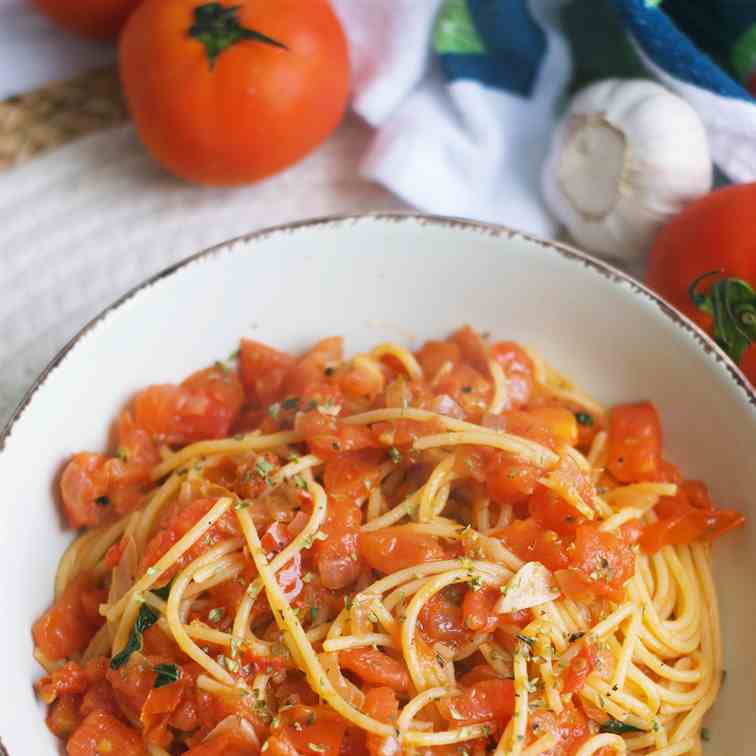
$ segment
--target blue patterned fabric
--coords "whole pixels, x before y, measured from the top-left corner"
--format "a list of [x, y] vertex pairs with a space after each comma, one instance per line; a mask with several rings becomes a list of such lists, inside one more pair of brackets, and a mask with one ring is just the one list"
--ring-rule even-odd
[[[756, 180], [756, 49], [756, 1], [732, 0], [571, 0], [586, 5], [610, 4], [647, 70], [664, 84], [688, 100], [698, 112], [710, 133], [713, 153], [721, 168], [735, 180]], [[547, 39], [539, 19], [554, 0], [444, 0], [436, 24], [434, 46], [443, 74], [450, 83], [469, 80], [524, 98], [537, 97], [536, 81], [547, 53]], [[602, 34], [603, 25], [596, 23], [595, 28], [586, 29], [582, 37]], [[608, 69], [605, 76], [622, 75]]]

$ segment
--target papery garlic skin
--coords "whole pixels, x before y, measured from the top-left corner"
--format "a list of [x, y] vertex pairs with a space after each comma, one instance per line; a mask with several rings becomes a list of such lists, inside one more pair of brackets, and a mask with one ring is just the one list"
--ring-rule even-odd
[[620, 80], [612, 79], [593, 84], [576, 95], [555, 132], [543, 171], [542, 186], [547, 206], [565, 226], [578, 244], [589, 251], [631, 262], [640, 260], [647, 254], [660, 227], [693, 200], [711, 191], [713, 168], [706, 132], [700, 118], [690, 105], [658, 84], [644, 80]]

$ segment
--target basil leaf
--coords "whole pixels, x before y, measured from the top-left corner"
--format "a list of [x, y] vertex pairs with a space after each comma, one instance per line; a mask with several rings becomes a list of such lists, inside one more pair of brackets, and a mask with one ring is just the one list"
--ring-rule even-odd
[[167, 601], [169, 596], [173, 581], [171, 581], [162, 587], [157, 589], [150, 589], [153, 594], [165, 601]]
[[600, 726], [599, 731], [602, 733], [607, 733], [619, 735], [634, 732], [642, 732], [641, 729], [629, 724], [610, 718]]
[[181, 668], [174, 664], [167, 663], [157, 665], [152, 669], [156, 672], [156, 676], [153, 687], [158, 688], [177, 682], [181, 677]]
[[142, 647], [143, 633], [158, 621], [159, 614], [146, 604], [142, 604], [138, 616], [130, 633], [126, 646], [116, 655], [111, 660], [110, 665], [112, 669], [117, 669], [125, 665], [128, 661], [133, 653], [140, 651]]

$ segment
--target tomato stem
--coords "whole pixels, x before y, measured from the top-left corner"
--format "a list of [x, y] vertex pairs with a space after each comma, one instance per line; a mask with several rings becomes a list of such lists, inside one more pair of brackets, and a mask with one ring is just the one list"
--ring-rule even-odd
[[288, 50], [287, 46], [281, 42], [260, 32], [242, 26], [238, 16], [239, 6], [225, 6], [217, 2], [202, 4], [194, 9], [194, 22], [188, 32], [189, 36], [201, 42], [205, 47], [208, 58], [209, 66], [212, 69], [221, 53], [238, 43], [244, 41], [253, 41], [262, 43], [282, 49]]
[[692, 282], [689, 288], [689, 296], [696, 307], [712, 316], [714, 323], [714, 337], [716, 341], [736, 363], [740, 364], [743, 354], [750, 345], [756, 343], [756, 293], [748, 283], [740, 279], [732, 278], [723, 278], [714, 282], [707, 293], [700, 290], [700, 283], [711, 276], [721, 275], [724, 271], [711, 271], [700, 276]]

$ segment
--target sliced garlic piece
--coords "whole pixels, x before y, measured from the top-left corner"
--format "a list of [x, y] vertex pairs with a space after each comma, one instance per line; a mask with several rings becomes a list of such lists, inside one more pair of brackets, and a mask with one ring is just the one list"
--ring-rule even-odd
[[495, 607], [495, 612], [499, 614], [516, 612], [525, 609], [532, 608], [556, 599], [561, 593], [556, 584], [550, 571], [539, 562], [529, 562], [522, 566], [506, 585], [502, 587], [502, 595]]

